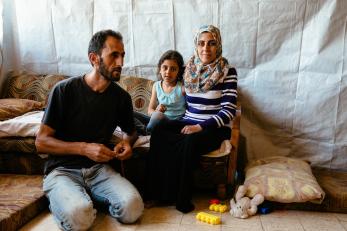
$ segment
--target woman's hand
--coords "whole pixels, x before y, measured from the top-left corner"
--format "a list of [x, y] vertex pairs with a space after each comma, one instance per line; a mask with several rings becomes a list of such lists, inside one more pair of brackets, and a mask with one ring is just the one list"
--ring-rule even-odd
[[202, 130], [202, 127], [198, 124], [194, 125], [187, 125], [182, 128], [181, 133], [184, 134], [190, 134], [198, 132]]
[[158, 111], [164, 113], [166, 110], [166, 106], [162, 104], [160, 104], [156, 107], [156, 111]]

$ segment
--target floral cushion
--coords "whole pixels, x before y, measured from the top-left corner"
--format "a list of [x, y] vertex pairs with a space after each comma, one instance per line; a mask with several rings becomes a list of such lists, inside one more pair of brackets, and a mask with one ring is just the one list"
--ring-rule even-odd
[[252, 197], [258, 193], [264, 195], [265, 199], [284, 203], [299, 202], [304, 202], [308, 201], [320, 203], [323, 201], [325, 194], [317, 182], [312, 173], [310, 166], [307, 162], [298, 159], [276, 156], [262, 159], [251, 162], [246, 168], [246, 177], [244, 185], [247, 187], [247, 196]]
[[37, 101], [26, 99], [7, 98], [5, 99], [0, 99], [0, 121], [1, 121], [13, 118], [34, 110], [38, 110], [42, 109], [42, 103]]
[[18, 98], [35, 100], [41, 102], [42, 102], [46, 105], [48, 98], [48, 94], [52, 87], [58, 82], [65, 79], [67, 76], [59, 75], [41, 75], [33, 74], [26, 72], [22, 72], [10, 71], [7, 76], [7, 86], [9, 86], [5, 95], [3, 98]]
[[119, 82], [119, 85], [128, 92], [131, 96], [134, 110], [138, 112], [143, 112], [141, 113], [147, 114], [148, 107], [151, 95], [152, 87], [154, 83], [155, 82], [151, 80], [138, 77], [126, 76], [122, 76]]

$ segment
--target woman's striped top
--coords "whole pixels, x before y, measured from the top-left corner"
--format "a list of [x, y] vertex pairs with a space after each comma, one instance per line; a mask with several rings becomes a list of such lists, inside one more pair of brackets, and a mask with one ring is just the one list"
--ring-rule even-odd
[[221, 78], [217, 84], [208, 91], [204, 93], [192, 93], [186, 92], [186, 96], [187, 108], [184, 116], [182, 120], [190, 124], [200, 124], [201, 128], [215, 127], [228, 126], [234, 117], [236, 112], [237, 102], [237, 74], [236, 69], [232, 67], [229, 70], [227, 76]]

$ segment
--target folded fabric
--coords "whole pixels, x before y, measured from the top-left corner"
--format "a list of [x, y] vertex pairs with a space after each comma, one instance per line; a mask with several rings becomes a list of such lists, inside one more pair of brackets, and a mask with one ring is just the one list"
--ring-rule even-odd
[[41, 122], [44, 112], [42, 111], [33, 111], [25, 114], [8, 120], [2, 121], [0, 123], [0, 137], [14, 137], [12, 136], [21, 137], [35, 137], [40, 126]]

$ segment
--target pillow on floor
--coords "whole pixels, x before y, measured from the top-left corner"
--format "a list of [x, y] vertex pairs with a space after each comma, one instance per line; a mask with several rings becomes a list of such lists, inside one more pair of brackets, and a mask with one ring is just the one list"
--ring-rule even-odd
[[17, 116], [19, 116], [31, 111], [38, 110], [42, 109], [42, 103], [37, 101], [26, 99], [11, 98], [8, 98], [4, 99], [0, 99], [0, 121], [1, 121], [13, 118]]
[[310, 202], [320, 203], [323, 201], [325, 194], [317, 182], [312, 173], [310, 166], [307, 162], [297, 159], [278, 156], [270, 157], [254, 161], [248, 164], [246, 168], [246, 179], [244, 184], [247, 188], [247, 197], [253, 197], [258, 193], [263, 194], [266, 200], [275, 201], [284, 203], [301, 202], [312, 201]]

